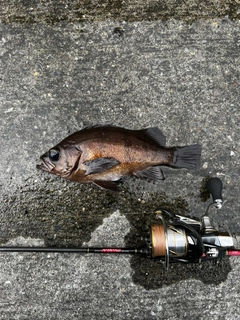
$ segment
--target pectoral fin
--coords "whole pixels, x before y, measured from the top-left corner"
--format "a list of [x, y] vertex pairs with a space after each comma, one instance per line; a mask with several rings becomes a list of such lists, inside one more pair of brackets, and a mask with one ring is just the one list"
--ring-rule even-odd
[[85, 173], [85, 175], [93, 174], [97, 173], [102, 172], [115, 166], [119, 164], [120, 163], [117, 159], [113, 158], [98, 158], [96, 159], [84, 162], [84, 163], [87, 167], [87, 169]]
[[155, 181], [164, 180], [165, 178], [161, 169], [160, 166], [153, 166], [144, 170], [136, 172], [135, 175], [140, 178], [145, 179], [151, 180]]
[[112, 181], [108, 181], [96, 180], [94, 181], [93, 182], [93, 183], [104, 189], [110, 190], [112, 191], [119, 192], [120, 190], [118, 186], [118, 181], [114, 182]]

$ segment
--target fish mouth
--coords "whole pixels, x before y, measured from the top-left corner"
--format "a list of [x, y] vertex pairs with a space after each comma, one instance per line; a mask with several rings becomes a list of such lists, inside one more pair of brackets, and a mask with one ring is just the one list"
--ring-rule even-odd
[[40, 165], [36, 165], [36, 168], [40, 170], [50, 172], [54, 169], [55, 165], [49, 161], [45, 158], [40, 157], [42, 158], [40, 158], [42, 162]]

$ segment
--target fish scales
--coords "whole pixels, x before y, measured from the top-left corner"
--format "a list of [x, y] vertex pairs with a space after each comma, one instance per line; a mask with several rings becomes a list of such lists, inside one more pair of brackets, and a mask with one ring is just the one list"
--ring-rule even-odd
[[160, 163], [164, 164], [168, 164], [171, 158], [173, 159], [173, 151], [157, 147], [147, 145], [146, 143], [141, 144], [143, 145], [121, 143], [122, 142], [114, 142], [100, 139], [96, 139], [96, 140], [88, 142], [88, 141], [81, 144], [82, 156], [81, 162], [92, 160], [99, 158], [106, 158], [110, 155], [122, 163], [133, 163], [131, 162], [140, 163], [148, 163], [152, 165], [156, 165]]

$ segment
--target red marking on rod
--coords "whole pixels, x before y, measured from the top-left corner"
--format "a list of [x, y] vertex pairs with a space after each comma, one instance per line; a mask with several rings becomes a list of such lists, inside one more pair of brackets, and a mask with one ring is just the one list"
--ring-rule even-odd
[[229, 250], [228, 252], [227, 250], [227, 255], [232, 256], [240, 256], [240, 250]]
[[107, 248], [103, 249], [100, 251], [103, 253], [118, 253], [122, 252], [122, 249]]

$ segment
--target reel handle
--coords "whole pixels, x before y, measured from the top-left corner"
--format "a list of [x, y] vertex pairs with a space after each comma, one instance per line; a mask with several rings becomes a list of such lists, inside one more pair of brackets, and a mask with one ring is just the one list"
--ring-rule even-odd
[[210, 178], [207, 182], [207, 184], [206, 185], [208, 190], [212, 196], [213, 200], [214, 205], [215, 203], [216, 208], [221, 209], [223, 200], [222, 195], [222, 181], [218, 178]]

